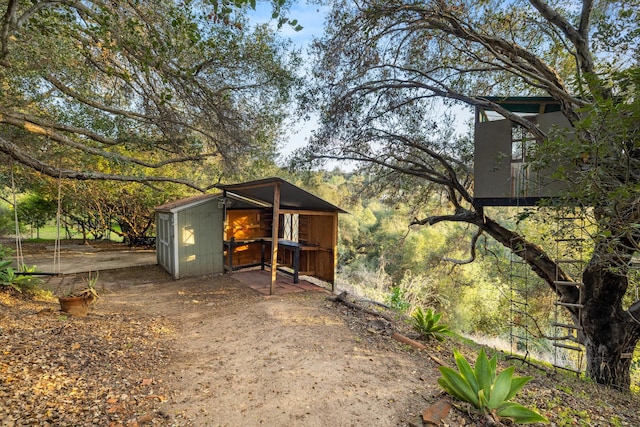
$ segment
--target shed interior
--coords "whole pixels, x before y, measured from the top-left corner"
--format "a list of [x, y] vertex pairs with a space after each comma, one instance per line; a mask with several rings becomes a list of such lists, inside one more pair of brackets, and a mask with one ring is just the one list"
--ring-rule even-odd
[[[218, 186], [223, 192], [223, 202], [225, 207], [224, 242], [225, 271], [231, 271], [243, 268], [259, 266], [263, 269], [271, 268], [274, 257], [277, 269], [292, 274], [294, 283], [297, 283], [299, 275], [307, 275], [334, 284], [337, 252], [338, 214], [345, 211], [279, 178], [268, 179], [239, 184]], [[277, 242], [274, 248], [273, 242]]]

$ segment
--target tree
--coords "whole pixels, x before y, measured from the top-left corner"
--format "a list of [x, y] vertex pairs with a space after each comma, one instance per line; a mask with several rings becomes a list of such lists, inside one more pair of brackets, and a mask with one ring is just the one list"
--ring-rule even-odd
[[80, 228], [84, 235], [89, 232], [97, 239], [102, 238], [108, 232], [114, 233], [130, 243], [137, 238], [148, 236], [154, 223], [155, 217], [154, 207], [167, 201], [180, 198], [183, 194], [174, 189], [174, 191], [159, 192], [137, 183], [97, 182], [84, 182], [72, 181], [63, 187], [62, 205], [63, 213], [69, 218]]
[[44, 198], [37, 194], [33, 193], [27, 195], [20, 200], [17, 207], [18, 209], [18, 220], [31, 226], [32, 230], [36, 228], [36, 237], [39, 238], [39, 229], [45, 225], [51, 219], [55, 217], [56, 207], [56, 203], [51, 200]]
[[[571, 159], [589, 158], [589, 166], [574, 174], [558, 169], [554, 174], [571, 182], [571, 189], [558, 204], [571, 203], [592, 212], [597, 230], [593, 237], [593, 254], [583, 272], [584, 289], [581, 301], [575, 287], [559, 287], [558, 296], [563, 302], [584, 305], [583, 309], [567, 308], [576, 325], [583, 329], [579, 337], [587, 351], [586, 375], [598, 382], [627, 390], [630, 386], [630, 357], [640, 338], [640, 301], [623, 310], [622, 301], [629, 288], [628, 275], [632, 257], [637, 253], [639, 238], [638, 223], [640, 179], [639, 173], [640, 73], [638, 67], [640, 10], [636, 1], [566, 2], [536, 0], [507, 2], [488, 0], [477, 2], [434, 0], [417, 2], [364, 0], [358, 2], [336, 1], [326, 25], [326, 35], [316, 42], [315, 85], [304, 101], [318, 110], [322, 125], [302, 156], [307, 159], [330, 159], [356, 161], [376, 177], [369, 186], [419, 204], [429, 194], [440, 193], [451, 209], [450, 213], [418, 217], [412, 222], [420, 226], [447, 221], [470, 223], [477, 229], [471, 238], [471, 261], [480, 235], [487, 234], [504, 246], [521, 248], [520, 254], [537, 275], [544, 279], [555, 293], [554, 280], [576, 281], [548, 252], [515, 229], [494, 219], [489, 209], [473, 205], [472, 153], [469, 138], [454, 135], [454, 122], [432, 114], [457, 102], [491, 108], [530, 132], [545, 147], [537, 159], [540, 164], [553, 164], [553, 156]], [[558, 102], [574, 136], [546, 134], [533, 123], [490, 101], [487, 96], [520, 96], [525, 95], [548, 95]]]
[[[255, 1], [212, 0], [201, 2], [176, 2], [171, 0], [114, 2], [98, 0], [86, 1], [34, 1], [5, 0], [0, 3], [0, 88], [0, 153], [15, 162], [54, 178], [109, 180], [151, 183], [176, 182], [201, 191], [214, 184], [208, 175], [200, 181], [161, 174], [167, 167], [180, 163], [206, 165], [217, 170], [273, 155], [274, 136], [281, 125], [290, 91], [296, 81], [293, 72], [299, 61], [266, 25], [250, 29], [242, 8], [255, 5]], [[124, 174], [118, 171], [122, 165], [136, 166]], [[282, 1], [275, 1], [276, 9], [282, 8]]]

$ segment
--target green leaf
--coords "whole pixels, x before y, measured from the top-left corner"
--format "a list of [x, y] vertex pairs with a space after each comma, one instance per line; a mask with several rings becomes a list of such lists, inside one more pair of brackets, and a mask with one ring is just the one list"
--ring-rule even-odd
[[517, 403], [511, 402], [505, 402], [499, 409], [497, 413], [498, 416], [512, 419], [516, 423], [526, 424], [531, 423], [547, 423], [550, 421], [545, 417], [536, 412]]
[[[478, 398], [469, 384], [459, 373], [450, 368], [441, 366], [439, 369], [442, 375], [441, 379], [448, 385], [448, 390], [449, 392], [453, 391], [453, 395], [464, 401], [471, 403], [476, 407], [478, 407]], [[441, 384], [439, 380], [439, 384]]]
[[493, 354], [495, 355], [489, 360], [490, 374], [492, 380], [492, 382], [495, 377], [497, 372], [497, 354]]
[[523, 386], [533, 378], [533, 377], [529, 376], [527, 377], [516, 377], [512, 378], [510, 390], [504, 400], [507, 401], [512, 399]]
[[461, 354], [456, 350], [454, 350], [454, 358], [460, 374], [464, 377], [471, 387], [475, 395], [477, 395], [479, 390], [478, 384], [475, 373], [473, 369], [467, 361], [462, 354]]
[[481, 350], [476, 360], [475, 367], [475, 376], [478, 382], [479, 389], [484, 389], [488, 394], [494, 379], [495, 371], [492, 372], [491, 365], [485, 353], [484, 349]]
[[460, 395], [453, 387], [444, 377], [440, 377], [437, 381], [443, 390], [452, 396], [462, 401], [466, 401], [465, 400], [464, 396]]
[[511, 381], [513, 374], [516, 368], [512, 366], [500, 372], [491, 390], [491, 393], [488, 404], [490, 409], [495, 409], [499, 407], [506, 399], [511, 389]]
[[488, 402], [487, 397], [484, 389], [483, 391], [482, 389], [478, 391], [478, 403], [477, 407], [484, 413], [488, 412], [487, 407], [488, 409]]

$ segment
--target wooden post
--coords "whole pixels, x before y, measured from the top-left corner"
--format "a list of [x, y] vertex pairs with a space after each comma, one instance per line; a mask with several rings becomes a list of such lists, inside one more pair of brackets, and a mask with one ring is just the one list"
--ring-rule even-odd
[[271, 256], [271, 270], [270, 291], [270, 295], [274, 295], [274, 285], [276, 280], [277, 270], [278, 233], [279, 227], [280, 189], [280, 183], [276, 182], [274, 185], [273, 208], [272, 233]]
[[332, 293], [335, 292], [336, 284], [336, 269], [338, 261], [338, 212], [333, 212], [332, 225], [333, 231], [332, 242], [333, 268], [332, 274], [331, 287]]

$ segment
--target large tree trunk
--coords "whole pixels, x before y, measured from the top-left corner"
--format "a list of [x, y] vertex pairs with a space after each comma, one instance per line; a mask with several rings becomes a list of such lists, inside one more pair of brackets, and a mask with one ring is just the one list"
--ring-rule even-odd
[[[640, 337], [640, 325], [634, 318], [632, 312], [635, 306], [624, 312], [622, 306], [622, 299], [628, 287], [627, 270], [614, 271], [610, 267], [597, 262], [592, 261], [585, 270], [583, 277], [585, 288], [582, 302], [584, 306], [581, 313], [581, 325], [583, 329], [587, 358], [586, 375], [598, 383], [607, 385], [626, 390], [630, 389], [630, 368], [633, 352]], [[594, 259], [599, 259], [596, 253]]]

